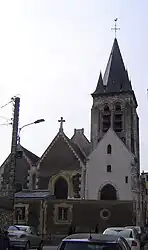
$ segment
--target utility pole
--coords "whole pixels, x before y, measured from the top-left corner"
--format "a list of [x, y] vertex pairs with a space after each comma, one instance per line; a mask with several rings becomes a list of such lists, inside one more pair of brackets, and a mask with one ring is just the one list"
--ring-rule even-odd
[[17, 144], [18, 134], [19, 116], [20, 99], [19, 97], [15, 97], [11, 100], [13, 100], [13, 119], [12, 134], [11, 151], [10, 169], [9, 184], [9, 189], [10, 199], [12, 199], [12, 210], [14, 209], [15, 199], [15, 181], [16, 163], [16, 158]]

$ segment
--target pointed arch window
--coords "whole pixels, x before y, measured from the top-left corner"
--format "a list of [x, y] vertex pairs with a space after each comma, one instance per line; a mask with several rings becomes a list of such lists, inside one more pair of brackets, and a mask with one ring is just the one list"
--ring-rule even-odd
[[121, 107], [120, 103], [116, 103], [115, 107], [115, 111], [121, 111]]
[[111, 154], [112, 150], [112, 148], [110, 144], [107, 146], [107, 154]]
[[57, 200], [58, 199], [67, 199], [68, 195], [68, 184], [66, 180], [62, 177], [59, 177], [56, 181], [54, 188], [54, 194]]
[[113, 123], [114, 131], [117, 132], [121, 132], [123, 129], [123, 117], [120, 103], [116, 103], [115, 105], [114, 118]]
[[103, 113], [103, 124], [102, 128], [103, 132], [108, 132], [106, 131], [110, 128], [111, 122], [111, 113], [109, 108], [108, 105], [105, 105]]

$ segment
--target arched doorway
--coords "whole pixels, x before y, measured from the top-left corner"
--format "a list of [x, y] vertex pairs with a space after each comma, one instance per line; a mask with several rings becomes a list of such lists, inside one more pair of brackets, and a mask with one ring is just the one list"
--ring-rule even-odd
[[68, 195], [68, 186], [67, 182], [64, 178], [60, 177], [59, 177], [55, 184], [54, 189], [54, 194], [57, 199], [67, 199]]
[[100, 200], [117, 200], [117, 193], [115, 187], [110, 184], [107, 184], [101, 189], [100, 194]]

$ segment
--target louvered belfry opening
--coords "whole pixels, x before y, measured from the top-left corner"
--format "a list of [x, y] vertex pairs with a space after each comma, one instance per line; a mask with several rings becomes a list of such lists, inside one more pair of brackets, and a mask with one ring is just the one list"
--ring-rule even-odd
[[122, 123], [123, 123], [122, 118], [123, 115], [122, 114], [121, 106], [120, 103], [117, 103], [115, 106], [114, 114], [114, 118], [113, 125], [114, 123], [113, 127], [114, 125], [114, 131], [117, 132], [121, 132], [123, 128]]
[[109, 129], [111, 125], [111, 113], [109, 108], [107, 104], [104, 108], [103, 115], [103, 129], [102, 127], [103, 132], [107, 132], [108, 128]]

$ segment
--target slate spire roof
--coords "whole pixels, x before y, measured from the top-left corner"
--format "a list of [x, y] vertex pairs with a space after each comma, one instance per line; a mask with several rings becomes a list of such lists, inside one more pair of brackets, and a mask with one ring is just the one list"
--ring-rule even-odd
[[100, 71], [100, 73], [97, 85], [95, 92], [97, 93], [102, 92], [100, 93], [104, 92], [104, 88], [103, 81], [102, 74]]
[[100, 74], [96, 90], [95, 91], [92, 95], [93, 96], [95, 96], [101, 94], [125, 92], [133, 92], [130, 80], [129, 79], [127, 71], [125, 68], [121, 53], [119, 47], [117, 39], [115, 37], [113, 45], [109, 58], [106, 69], [104, 75], [103, 80], [101, 75], [102, 74]]

